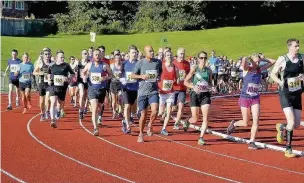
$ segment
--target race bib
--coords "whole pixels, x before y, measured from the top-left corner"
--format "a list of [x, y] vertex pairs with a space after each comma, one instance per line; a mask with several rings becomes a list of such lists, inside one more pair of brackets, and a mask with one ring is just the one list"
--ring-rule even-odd
[[136, 81], [136, 80], [131, 78], [130, 75], [131, 77], [132, 72], [126, 72], [126, 75], [127, 83], [135, 83]]
[[118, 80], [120, 79], [121, 75], [121, 71], [114, 71], [113, 73], [113, 77]]
[[288, 88], [290, 92], [294, 92], [300, 90], [301, 88], [301, 84], [300, 80], [295, 77], [293, 78], [288, 78], [287, 80]]
[[146, 74], [148, 75], [148, 80], [147, 78], [146, 82], [156, 82], [157, 77], [158, 75], [157, 74], [157, 70], [146, 70]]
[[44, 78], [44, 82], [48, 82], [48, 74], [46, 73], [44, 73], [43, 78]]
[[207, 82], [206, 81], [202, 81], [202, 82], [197, 83], [197, 88], [199, 93], [204, 92], [208, 92], [209, 91], [209, 87]]
[[257, 96], [258, 94], [259, 89], [259, 85], [254, 83], [249, 83], [247, 89], [246, 93], [251, 96]]
[[54, 86], [64, 86], [65, 78], [65, 76], [61, 75], [54, 75]]
[[234, 71], [231, 71], [231, 75], [232, 77], [236, 77], [237, 75], [238, 74]]
[[224, 69], [219, 69], [218, 74], [220, 75], [224, 74]]
[[212, 65], [210, 66], [212, 71], [214, 71], [216, 69], [215, 65]]
[[173, 86], [173, 80], [163, 80], [162, 86], [162, 90], [165, 91], [171, 91]]
[[10, 71], [13, 72], [17, 72], [21, 69], [20, 68], [19, 64], [11, 64], [10, 67]]
[[185, 77], [186, 77], [186, 73], [185, 70], [179, 70], [179, 79], [180, 81], [184, 81]]
[[101, 73], [91, 73], [90, 75], [90, 79], [92, 84], [101, 84], [102, 80], [102, 78]]
[[26, 81], [29, 81], [31, 78], [31, 74], [29, 73], [23, 73], [22, 75], [22, 79]]

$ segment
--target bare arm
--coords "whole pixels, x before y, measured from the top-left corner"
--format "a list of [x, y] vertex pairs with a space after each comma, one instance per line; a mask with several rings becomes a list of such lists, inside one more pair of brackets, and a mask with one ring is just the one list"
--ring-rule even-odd
[[36, 75], [43, 75], [43, 72], [40, 71], [39, 64], [35, 64], [37, 65], [35, 66], [33, 74]]
[[177, 67], [175, 67], [176, 77], [177, 75], [176, 79], [176, 83], [179, 84], [180, 82], [179, 71]]
[[91, 67], [92, 63], [93, 62], [89, 62], [88, 65], [87, 63], [81, 73], [81, 76], [84, 77], [88, 75], [89, 68]]
[[189, 88], [192, 89], [194, 88], [194, 85], [193, 84], [189, 82], [195, 72], [196, 68], [197, 67], [192, 67], [189, 73], [186, 77], [184, 81], [184, 85]]
[[249, 59], [247, 57], [243, 57], [241, 62], [241, 66], [243, 69], [243, 71], [248, 71], [249, 69], [249, 64], [247, 60]]
[[260, 71], [266, 70], [272, 66], [276, 61], [275, 59], [267, 58], [263, 59], [267, 62], [268, 62], [268, 63], [264, 65], [260, 68], [262, 70]]
[[285, 65], [284, 66], [285, 62], [284, 57], [280, 56], [277, 61], [276, 61], [274, 66], [273, 68], [270, 76], [273, 81], [277, 83], [281, 86], [283, 86], [283, 81], [278, 78], [278, 73], [282, 70], [280, 69], [284, 69]]
[[106, 65], [106, 70], [108, 74], [108, 76], [106, 76], [104, 80], [108, 80], [112, 78], [113, 76], [112, 70], [111, 70], [109, 65], [108, 64], [104, 64]]

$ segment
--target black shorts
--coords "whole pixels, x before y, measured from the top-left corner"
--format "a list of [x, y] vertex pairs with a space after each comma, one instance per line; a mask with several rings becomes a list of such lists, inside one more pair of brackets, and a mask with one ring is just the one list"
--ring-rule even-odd
[[70, 87], [74, 87], [78, 86], [77, 83], [78, 82], [70, 82], [69, 85]]
[[19, 88], [19, 79], [9, 79], [9, 84], [12, 84], [18, 88]]
[[88, 92], [88, 96], [89, 100], [96, 99], [98, 99], [98, 103], [104, 103], [105, 98], [106, 94], [106, 88], [102, 88], [98, 89], [90, 88], [89, 86]]
[[64, 101], [65, 101], [66, 94], [67, 88], [67, 86], [50, 86], [49, 90], [50, 94], [50, 96], [57, 96], [59, 100]]
[[121, 83], [119, 82], [114, 82], [112, 81], [110, 85], [110, 89], [111, 93], [116, 94], [117, 94], [120, 89], [121, 91]]
[[129, 104], [133, 105], [135, 102], [137, 98], [138, 93], [137, 90], [133, 91], [131, 90], [123, 89], [123, 94], [122, 92], [123, 99], [123, 103], [125, 104]]
[[219, 73], [214, 73], [212, 74], [212, 78], [214, 81], [214, 85], [217, 86], [218, 74]]
[[234, 83], [238, 83], [240, 80], [240, 78], [238, 77], [231, 77], [232, 82]]
[[77, 83], [77, 87], [80, 83], [81, 84], [85, 87], [83, 88], [87, 90], [88, 88], [88, 82], [84, 83], [83, 81], [78, 81]]
[[49, 83], [43, 82], [45, 83], [39, 83], [38, 90], [39, 88], [39, 96], [45, 96], [46, 94], [46, 92], [48, 92], [50, 88], [48, 84]]
[[173, 105], [176, 106], [178, 102], [181, 103], [185, 103], [186, 99], [186, 91], [175, 91], [174, 96], [175, 94], [174, 101]]
[[19, 85], [20, 91], [25, 91], [26, 87], [27, 88], [31, 89], [31, 83], [27, 82], [28, 83], [19, 82]]
[[302, 92], [290, 93], [280, 91], [279, 94], [280, 102], [282, 109], [289, 107], [293, 107], [293, 109], [303, 110], [302, 109], [302, 102], [301, 98]]
[[191, 91], [190, 94], [190, 107], [201, 107], [203, 105], [207, 104], [211, 104], [211, 93], [209, 92], [205, 92], [197, 94], [195, 93], [197, 92]]
[[262, 79], [266, 79], [268, 76], [268, 72], [264, 72], [266, 73], [262, 73]]

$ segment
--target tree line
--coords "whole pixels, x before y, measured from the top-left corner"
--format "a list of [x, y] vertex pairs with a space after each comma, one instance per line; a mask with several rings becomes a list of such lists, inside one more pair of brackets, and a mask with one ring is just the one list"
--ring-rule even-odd
[[56, 1], [33, 1], [29, 3], [29, 13], [33, 13], [38, 18], [54, 18], [59, 32], [64, 33], [77, 33], [94, 31], [100, 34], [133, 33], [159, 32], [168, 31], [197, 30], [230, 26], [241, 26], [267, 24], [297, 22], [302, 22], [304, 19], [304, 2], [272, 1], [259, 1], [243, 2], [239, 1], [231, 2], [205, 1]]

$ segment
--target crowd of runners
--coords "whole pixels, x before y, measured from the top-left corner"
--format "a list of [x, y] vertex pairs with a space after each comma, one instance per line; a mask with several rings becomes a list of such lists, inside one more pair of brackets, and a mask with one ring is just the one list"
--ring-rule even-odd
[[[18, 59], [18, 50], [12, 50], [5, 73], [9, 79], [8, 110], [12, 110], [12, 94], [14, 85], [16, 90], [16, 107], [20, 107], [19, 96], [21, 96], [24, 114], [32, 107], [31, 98], [31, 86], [37, 84], [39, 93], [40, 121], [44, 122], [50, 120], [51, 127], [57, 128], [57, 120], [64, 117], [65, 100], [67, 91], [71, 97], [70, 103], [79, 110], [79, 119], [83, 120], [90, 111], [95, 136], [99, 136], [99, 129], [102, 125], [104, 109], [107, 104], [112, 111], [112, 118], [122, 120], [122, 131], [126, 134], [131, 133], [131, 125], [136, 117], [139, 121], [139, 132], [137, 142], [144, 143], [144, 128], [147, 127], [146, 133], [151, 137], [154, 133], [153, 124], [158, 117], [163, 125], [160, 133], [166, 136], [170, 135], [167, 130], [170, 119], [174, 120], [173, 129], [178, 131], [181, 127], [186, 132], [190, 124], [200, 122], [200, 112], [202, 116], [201, 132], [198, 139], [198, 145], [205, 145], [204, 135], [208, 126], [208, 118], [212, 95], [231, 93], [240, 93], [239, 104], [241, 109], [242, 119], [238, 121], [232, 120], [227, 128], [227, 134], [231, 134], [239, 127], [248, 125], [250, 118], [250, 110], [252, 117], [252, 123], [249, 149], [259, 149], [254, 140], [258, 130], [260, 111], [260, 91], [267, 91], [269, 78], [278, 84], [279, 98], [282, 108], [287, 120], [287, 124], [276, 124], [277, 140], [280, 144], [286, 138], [285, 157], [295, 157], [292, 151], [292, 144], [293, 130], [300, 127], [302, 104], [301, 99], [304, 74], [303, 63], [304, 55], [299, 53], [299, 40], [290, 38], [287, 42], [288, 52], [276, 60], [268, 58], [261, 53], [255, 53], [248, 56], [243, 56], [235, 61], [224, 56], [216, 56], [213, 50], [209, 58], [207, 52], [201, 51], [194, 57], [185, 58], [186, 52], [185, 48], [178, 48], [175, 54], [170, 47], [160, 48], [156, 55], [152, 46], [144, 46], [144, 54], [134, 45], [129, 46], [127, 52], [114, 51], [109, 55], [105, 56], [106, 48], [102, 46], [82, 50], [79, 59], [75, 56], [70, 56], [68, 62], [65, 61], [65, 54], [63, 50], [59, 50], [55, 53], [48, 48], [44, 48], [40, 53], [35, 63], [31, 62], [28, 53], [23, 53], [22, 60]], [[191, 117], [183, 116], [187, 95], [190, 99], [189, 103], [191, 111]]]

